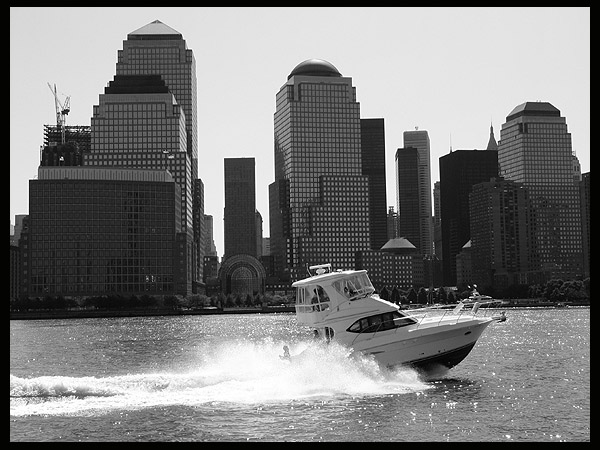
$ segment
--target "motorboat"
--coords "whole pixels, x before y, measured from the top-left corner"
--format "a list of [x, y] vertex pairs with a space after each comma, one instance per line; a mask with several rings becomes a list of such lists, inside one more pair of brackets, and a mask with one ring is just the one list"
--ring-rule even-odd
[[480, 294], [477, 289], [477, 285], [475, 283], [472, 288], [472, 291], [468, 298], [461, 301], [466, 307], [470, 307], [478, 303], [483, 307], [493, 307], [502, 305], [503, 301], [492, 297], [488, 295]]
[[365, 270], [332, 270], [331, 264], [310, 266], [308, 277], [291, 284], [296, 290], [295, 310], [297, 321], [312, 328], [314, 333], [327, 342], [333, 340], [358, 352], [373, 356], [380, 364], [389, 367], [408, 365], [425, 371], [434, 370], [443, 367], [449, 369], [461, 362], [470, 352], [488, 325], [495, 321], [503, 321], [506, 316], [491, 316], [474, 307], [467, 311], [461, 303], [452, 310], [436, 311], [424, 309], [418, 311], [402, 310], [397, 305], [379, 297], [374, 288]]

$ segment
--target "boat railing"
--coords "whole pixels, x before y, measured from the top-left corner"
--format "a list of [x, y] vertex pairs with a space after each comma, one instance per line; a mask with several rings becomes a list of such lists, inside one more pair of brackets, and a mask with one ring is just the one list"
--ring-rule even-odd
[[[456, 320], [448, 322], [454, 324], [458, 323], [461, 317], [488, 317], [500, 321], [506, 320], [505, 313], [494, 315], [494, 312], [487, 308], [485, 309], [478, 309], [474, 312], [470, 310], [464, 310], [462, 309], [457, 312], [454, 310], [434, 310], [420, 314], [416, 314], [399, 319], [385, 320], [376, 325], [372, 325], [359, 331], [351, 343], [352, 346], [358, 338], [365, 333], [373, 333], [372, 339], [381, 331], [387, 331], [392, 329], [396, 332], [403, 327], [396, 327], [398, 326], [389, 327], [389, 324], [395, 324], [400, 320], [409, 320], [413, 319], [417, 320], [417, 325], [416, 329], [418, 329], [426, 317], [430, 318], [434, 317], [438, 318], [437, 326], [446, 316]], [[442, 315], [438, 313], [442, 311]]]
[[498, 318], [493, 314], [496, 313], [488, 308], [479, 308], [474, 311], [461, 309], [459, 311], [451, 310], [435, 310], [425, 311], [422, 313], [418, 313], [413, 315], [418, 321], [416, 329], [418, 329], [426, 318], [437, 318], [437, 324], [448, 317], [456, 320], [448, 322], [456, 324], [463, 317]]

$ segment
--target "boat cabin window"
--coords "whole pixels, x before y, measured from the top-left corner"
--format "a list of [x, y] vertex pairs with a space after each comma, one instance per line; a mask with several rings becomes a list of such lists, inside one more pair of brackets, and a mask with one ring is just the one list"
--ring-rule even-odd
[[347, 278], [333, 282], [332, 284], [338, 293], [350, 300], [354, 300], [372, 294], [375, 290], [366, 273], [360, 273]]
[[363, 333], [373, 333], [398, 328], [416, 323], [418, 321], [411, 317], [406, 316], [397, 311], [393, 311], [362, 318], [353, 323], [347, 330], [348, 332]]
[[330, 299], [325, 289], [320, 285], [316, 284], [314, 285], [308, 285], [297, 288], [296, 299], [297, 312], [307, 313], [315, 311], [318, 312], [328, 310], [330, 306]]

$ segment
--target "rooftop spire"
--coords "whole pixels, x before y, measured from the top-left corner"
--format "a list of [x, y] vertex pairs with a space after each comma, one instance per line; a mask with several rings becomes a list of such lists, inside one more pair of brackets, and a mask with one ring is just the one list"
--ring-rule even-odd
[[490, 124], [490, 137], [487, 146], [487, 150], [498, 150], [498, 146], [494, 136], [493, 127], [493, 126], [494, 125]]

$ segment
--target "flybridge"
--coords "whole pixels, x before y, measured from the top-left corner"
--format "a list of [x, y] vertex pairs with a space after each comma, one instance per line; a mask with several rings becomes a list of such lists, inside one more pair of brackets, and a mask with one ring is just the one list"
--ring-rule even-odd
[[312, 276], [316, 275], [320, 275], [333, 272], [332, 271], [332, 267], [330, 263], [327, 264], [315, 265], [309, 267], [309, 274]]

